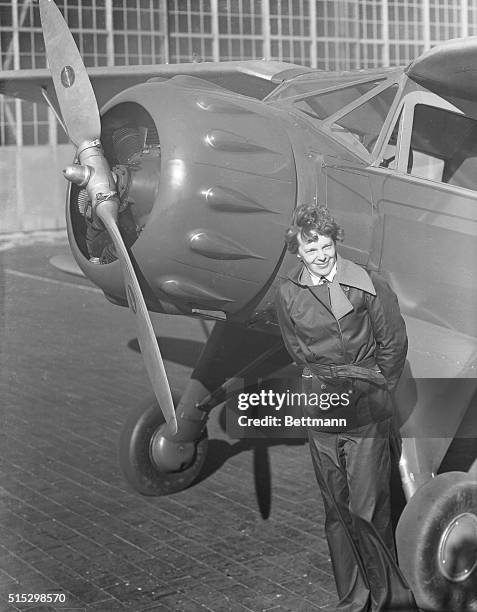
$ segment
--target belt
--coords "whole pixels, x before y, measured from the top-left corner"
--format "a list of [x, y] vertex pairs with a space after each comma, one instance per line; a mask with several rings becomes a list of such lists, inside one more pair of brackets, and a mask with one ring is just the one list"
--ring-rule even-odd
[[306, 377], [311, 375], [311, 373], [315, 374], [320, 377], [329, 378], [355, 378], [370, 381], [383, 386], [386, 384], [386, 380], [379, 370], [369, 368], [362, 365], [350, 364], [339, 365], [329, 364], [324, 365], [312, 364], [309, 363], [303, 370], [303, 376]]

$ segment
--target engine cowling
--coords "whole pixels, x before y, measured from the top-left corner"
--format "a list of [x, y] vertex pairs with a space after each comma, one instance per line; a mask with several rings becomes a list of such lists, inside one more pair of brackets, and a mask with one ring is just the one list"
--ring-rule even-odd
[[[121, 230], [145, 282], [145, 296], [152, 310], [162, 310], [165, 304], [173, 304], [182, 312], [198, 309], [236, 314], [259, 295], [276, 268], [284, 249], [283, 237], [296, 196], [296, 172], [292, 149], [279, 112], [255, 100], [232, 93], [208, 82], [189, 76], [178, 76], [166, 81], [151, 81], [126, 90], [112, 99], [102, 111], [102, 140], [108, 160], [118, 176], [118, 190], [123, 192], [123, 212], [120, 216]], [[74, 185], [70, 193], [68, 212], [68, 227], [72, 249], [78, 263], [88, 277], [105, 291], [110, 299], [120, 302], [125, 299], [121, 273], [113, 254], [98, 264], [97, 254], [90, 252], [86, 238], [88, 225], [81, 212], [85, 207], [80, 190]]]

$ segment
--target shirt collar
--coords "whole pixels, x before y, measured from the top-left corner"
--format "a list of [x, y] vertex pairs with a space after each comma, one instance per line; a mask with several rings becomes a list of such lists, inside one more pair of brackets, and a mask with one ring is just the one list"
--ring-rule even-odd
[[330, 284], [332, 282], [337, 272], [337, 261], [328, 275], [323, 276], [317, 275], [312, 272], [304, 265], [303, 266], [300, 279], [303, 284], [310, 285], [319, 285], [323, 284], [325, 278]]

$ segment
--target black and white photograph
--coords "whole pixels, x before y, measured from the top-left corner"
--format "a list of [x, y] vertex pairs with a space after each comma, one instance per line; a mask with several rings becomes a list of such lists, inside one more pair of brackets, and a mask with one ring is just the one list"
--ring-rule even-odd
[[319, 612], [477, 612], [477, 0], [0, 0], [0, 612]]

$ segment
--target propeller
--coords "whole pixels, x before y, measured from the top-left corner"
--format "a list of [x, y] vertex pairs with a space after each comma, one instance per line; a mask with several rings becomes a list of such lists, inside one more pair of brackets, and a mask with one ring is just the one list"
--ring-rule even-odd
[[72, 35], [59, 9], [52, 0], [39, 0], [40, 13], [48, 63], [62, 116], [69, 138], [76, 147], [79, 163], [65, 170], [66, 178], [86, 188], [93, 207], [93, 215], [103, 223], [111, 238], [121, 265], [129, 308], [135, 319], [138, 339], [148, 375], [166, 421], [173, 434], [177, 433], [177, 421], [170, 389], [162, 358], [140, 286], [131, 260], [118, 226], [119, 199], [114, 178], [101, 145], [101, 125], [100, 116], [94, 92], [82, 59]]

